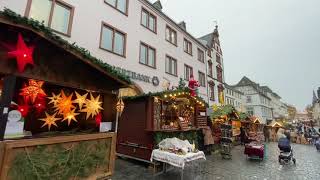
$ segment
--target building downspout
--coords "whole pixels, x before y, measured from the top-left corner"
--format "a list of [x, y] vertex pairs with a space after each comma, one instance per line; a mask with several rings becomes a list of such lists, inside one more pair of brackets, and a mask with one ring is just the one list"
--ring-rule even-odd
[[[208, 47], [205, 52], [206, 53], [204, 57], [205, 57], [205, 61], [204, 59], [205, 63], [206, 75], [205, 80], [206, 78], [206, 85], [207, 89], [206, 87], [207, 91], [207, 102], [210, 107], [210, 98], [209, 89], [208, 74], [208, 59], [207, 61]], [[209, 50], [211, 50], [210, 48]]]

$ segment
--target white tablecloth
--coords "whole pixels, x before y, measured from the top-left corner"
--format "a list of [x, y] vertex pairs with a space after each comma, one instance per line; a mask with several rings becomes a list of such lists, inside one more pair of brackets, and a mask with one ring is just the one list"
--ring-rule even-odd
[[172, 153], [166, 151], [162, 151], [158, 149], [154, 149], [151, 156], [151, 162], [154, 160], [166, 163], [171, 165], [177, 167], [184, 169], [185, 163], [196, 160], [201, 159], [202, 159], [206, 160], [205, 155], [202, 151], [200, 151], [196, 153], [188, 153], [185, 155], [180, 155]]

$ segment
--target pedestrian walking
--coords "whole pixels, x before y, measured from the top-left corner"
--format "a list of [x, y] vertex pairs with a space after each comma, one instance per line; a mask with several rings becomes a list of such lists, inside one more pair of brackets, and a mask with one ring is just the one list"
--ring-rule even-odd
[[266, 127], [268, 126], [264, 126], [263, 133], [264, 133], [265, 141], [265, 142], [269, 142], [270, 140], [269, 128]]

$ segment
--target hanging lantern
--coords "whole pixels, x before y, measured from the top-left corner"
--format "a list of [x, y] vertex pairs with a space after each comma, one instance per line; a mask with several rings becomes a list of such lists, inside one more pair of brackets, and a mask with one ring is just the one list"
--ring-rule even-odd
[[124, 103], [121, 97], [120, 97], [116, 105], [116, 109], [119, 114], [121, 115], [124, 109]]
[[27, 105], [18, 105], [17, 110], [21, 113], [22, 117], [26, 117], [28, 115], [29, 111], [29, 106]]
[[101, 123], [102, 119], [102, 113], [101, 112], [98, 114], [97, 115], [95, 118], [95, 122], [97, 127], [99, 127]]
[[12, 51], [8, 52], [8, 55], [16, 58], [18, 68], [18, 72], [21, 73], [24, 71], [27, 64], [34, 65], [33, 59], [33, 55], [34, 47], [28, 47], [24, 41], [24, 40], [21, 34], [19, 34], [18, 37], [18, 41], [16, 47], [16, 49]]

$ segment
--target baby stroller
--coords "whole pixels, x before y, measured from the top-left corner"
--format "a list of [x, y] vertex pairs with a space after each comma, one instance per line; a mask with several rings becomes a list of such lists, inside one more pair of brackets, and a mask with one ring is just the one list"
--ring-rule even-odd
[[292, 160], [294, 164], [296, 164], [296, 160], [293, 155], [293, 150], [290, 145], [290, 141], [286, 138], [280, 138], [279, 141], [278, 146], [280, 150], [280, 154], [278, 158], [279, 163], [281, 164], [286, 163], [284, 164], [289, 164], [291, 160]]
[[319, 153], [320, 151], [320, 139], [319, 136], [315, 143], [316, 148]]

